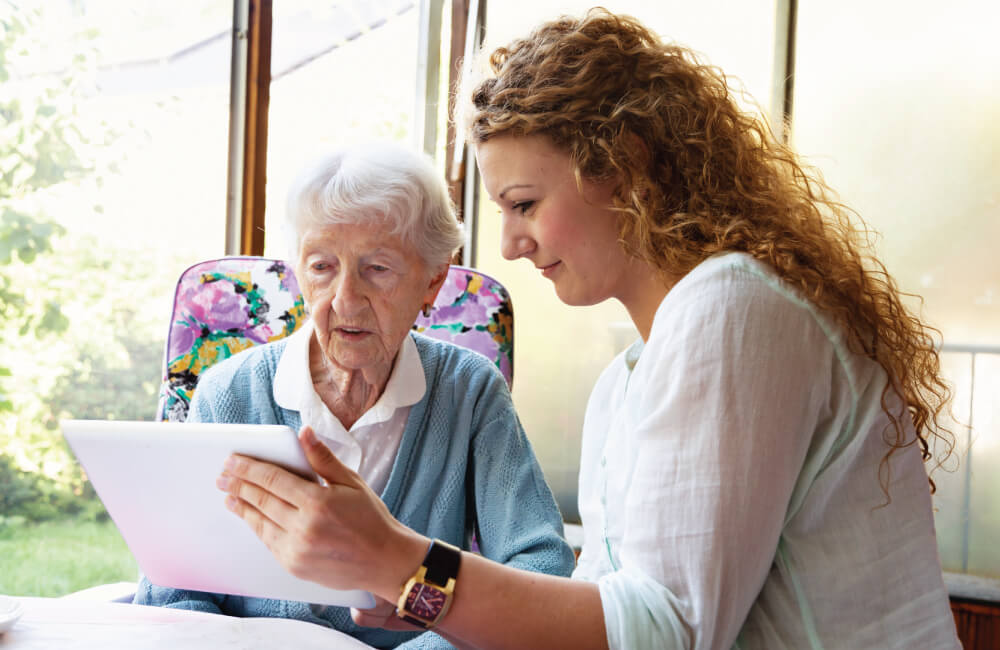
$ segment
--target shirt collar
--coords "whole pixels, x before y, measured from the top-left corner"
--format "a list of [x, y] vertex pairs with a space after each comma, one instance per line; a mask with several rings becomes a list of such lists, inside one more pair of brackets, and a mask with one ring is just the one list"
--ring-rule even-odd
[[624, 361], [626, 366], [630, 372], [633, 370], [640, 357], [645, 345], [644, 340], [640, 338], [627, 348], [624, 357]]
[[309, 368], [309, 344], [313, 336], [314, 329], [312, 320], [307, 320], [298, 330], [288, 337], [286, 347], [278, 363], [273, 380], [273, 396], [280, 407], [301, 412], [309, 391], [314, 391]]
[[[372, 408], [365, 412], [352, 429], [360, 425], [368, 425], [389, 420], [397, 409], [412, 406], [422, 399], [426, 391], [426, 381], [419, 353], [412, 337], [407, 335], [399, 349], [393, 368], [382, 394]], [[291, 335], [277, 366], [274, 377], [273, 395], [278, 405], [289, 410], [302, 411], [310, 393], [315, 394], [309, 364], [309, 346], [314, 334], [313, 322], [309, 319], [302, 327]]]
[[407, 335], [399, 349], [394, 366], [383, 392], [373, 407], [363, 414], [355, 425], [368, 425], [389, 420], [397, 409], [408, 407], [420, 401], [426, 392], [426, 381], [420, 357], [416, 345], [411, 336]]

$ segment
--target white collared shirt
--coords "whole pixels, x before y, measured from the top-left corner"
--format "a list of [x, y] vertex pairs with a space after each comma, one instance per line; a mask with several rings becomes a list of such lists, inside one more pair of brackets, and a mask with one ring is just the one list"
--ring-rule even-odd
[[958, 648], [958, 643], [938, 560], [928, 481], [917, 444], [898, 450], [891, 458], [891, 503], [887, 503], [878, 479], [880, 463], [888, 448], [881, 437], [888, 420], [881, 406], [887, 375], [877, 363], [851, 351], [838, 327], [823, 313], [792, 291], [766, 266], [742, 254], [728, 254], [703, 262], [671, 290], [658, 308], [647, 344], [639, 342], [617, 357], [597, 382], [585, 415], [578, 498], [585, 539], [574, 577], [598, 582], [610, 648]]
[[323, 402], [314, 387], [309, 362], [309, 346], [314, 334], [313, 322], [309, 320], [290, 337], [275, 372], [273, 393], [278, 406], [300, 412], [303, 425], [311, 425], [320, 440], [347, 466], [356, 471], [377, 494], [381, 494], [387, 482], [398, 451], [411, 407], [423, 397], [426, 391], [426, 382], [418, 350], [411, 337], [406, 336], [399, 350], [391, 373], [381, 396], [348, 430]]

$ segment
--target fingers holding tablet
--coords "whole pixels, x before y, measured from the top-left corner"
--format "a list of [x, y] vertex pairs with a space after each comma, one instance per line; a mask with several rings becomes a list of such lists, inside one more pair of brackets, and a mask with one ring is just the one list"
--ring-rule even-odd
[[342, 464], [307, 427], [299, 435], [307, 459], [318, 476], [328, 481], [325, 486], [306, 480], [270, 463], [239, 455], [229, 456], [216, 485], [227, 493], [226, 506], [243, 520], [267, 546], [281, 565], [290, 573], [336, 589], [349, 589], [384, 571], [389, 591], [398, 591], [400, 576], [413, 567], [398, 568], [386, 566], [383, 551], [388, 539], [396, 539], [398, 543], [414, 545], [415, 555], [422, 555], [427, 542], [395, 520], [384, 503], [357, 474]]

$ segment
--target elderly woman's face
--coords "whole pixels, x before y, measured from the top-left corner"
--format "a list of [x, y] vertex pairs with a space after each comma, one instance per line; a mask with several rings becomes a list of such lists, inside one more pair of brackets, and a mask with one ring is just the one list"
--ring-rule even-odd
[[431, 272], [418, 253], [377, 226], [368, 224], [341, 224], [314, 227], [303, 234], [296, 274], [313, 319], [318, 341], [327, 358], [347, 370], [360, 370], [391, 366], [421, 307], [426, 303], [432, 304], [447, 272], [447, 265]]

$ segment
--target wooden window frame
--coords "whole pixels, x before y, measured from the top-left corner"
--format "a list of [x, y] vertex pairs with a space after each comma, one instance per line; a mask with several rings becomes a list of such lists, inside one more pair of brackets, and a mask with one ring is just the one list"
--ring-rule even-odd
[[[264, 250], [268, 119], [273, 23], [273, 0], [234, 0], [232, 47], [229, 157], [225, 251], [227, 255], [262, 255]], [[432, 155], [436, 135], [437, 79], [440, 72], [439, 46], [440, 36], [427, 30], [440, 29], [442, 0], [422, 0], [420, 8], [423, 33], [421, 40], [422, 73], [423, 102], [416, 114], [420, 122], [417, 129], [421, 147]], [[448, 115], [454, 115], [454, 95], [460, 76], [459, 67], [463, 54], [467, 54], [466, 37], [470, 30], [481, 29], [486, 0], [478, 0], [477, 27], [467, 26], [470, 0], [452, 0], [451, 45], [448, 72], [449, 78]], [[453, 200], [462, 213], [473, 215], [476, 196], [469, 197], [465, 185], [468, 166], [463, 146], [459, 152], [462, 173], [454, 175], [447, 171], [449, 188]], [[448, 119], [445, 170], [451, 170], [456, 155], [454, 124]], [[468, 244], [474, 244], [474, 238], [467, 238]]]
[[225, 251], [227, 255], [263, 255], [265, 239], [266, 174], [269, 94], [271, 75], [272, 19], [273, 0], [234, 0], [234, 22], [232, 48], [229, 161]]

